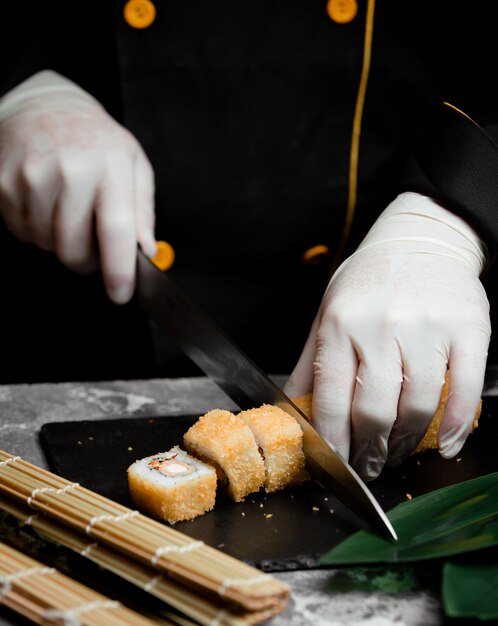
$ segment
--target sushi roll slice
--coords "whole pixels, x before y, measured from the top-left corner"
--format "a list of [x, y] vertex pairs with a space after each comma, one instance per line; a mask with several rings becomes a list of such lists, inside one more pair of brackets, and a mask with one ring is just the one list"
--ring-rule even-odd
[[312, 408], [313, 394], [309, 393], [303, 396], [295, 397], [291, 398], [292, 402], [303, 412], [306, 417], [310, 420], [312, 419]]
[[192, 519], [214, 508], [216, 491], [216, 473], [213, 467], [189, 455], [177, 446], [167, 452], [161, 453], [135, 461], [127, 470], [130, 495], [137, 508], [155, 518], [173, 524], [179, 521]]
[[[425, 452], [432, 449], [438, 449], [438, 435], [440, 426], [444, 415], [446, 404], [449, 394], [449, 369], [446, 372], [439, 402], [436, 412], [431, 421], [422, 439], [417, 446], [413, 453], [414, 454]], [[471, 429], [471, 433], [477, 428], [482, 409], [482, 398], [478, 403]]]
[[[438, 448], [438, 434], [441, 422], [444, 415], [445, 408], [449, 392], [449, 370], [447, 370], [445, 376], [438, 407], [422, 439], [412, 453], [415, 454]], [[292, 398], [292, 401], [302, 410], [306, 417], [312, 421], [312, 408], [313, 394], [311, 393], [302, 396]], [[477, 428], [482, 409], [482, 398], [478, 404], [474, 417], [471, 432]]]
[[202, 416], [184, 435], [184, 447], [188, 452], [215, 467], [220, 485], [225, 488], [229, 496], [236, 502], [243, 501], [248, 494], [258, 491], [263, 485], [265, 478], [264, 462], [258, 450], [258, 446], [250, 429], [244, 421], [229, 411], [218, 409], [214, 409]]
[[265, 404], [260, 407], [238, 413], [238, 417], [246, 423], [252, 432], [263, 457], [266, 475], [264, 485], [265, 490], [270, 493], [305, 481], [310, 478], [305, 469], [305, 456], [303, 450], [303, 432], [295, 419], [279, 407]]

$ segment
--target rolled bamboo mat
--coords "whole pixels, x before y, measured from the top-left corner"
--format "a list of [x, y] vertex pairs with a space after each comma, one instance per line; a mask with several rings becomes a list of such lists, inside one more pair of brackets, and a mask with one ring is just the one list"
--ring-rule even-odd
[[0, 450], [0, 493], [37, 511], [124, 554], [174, 578], [184, 584], [205, 593], [214, 594], [249, 611], [282, 610], [288, 602], [289, 588], [277, 580], [255, 568], [145, 516], [81, 486], [77, 483], [72, 483], [19, 457]]
[[[48, 540], [64, 546], [133, 584], [161, 600], [203, 626], [251, 626], [262, 623], [279, 612], [277, 607], [261, 611], [250, 612], [227, 605], [222, 598], [207, 597], [177, 582], [167, 578], [153, 568], [138, 562], [98, 542], [92, 541], [80, 533], [63, 525], [41, 513], [32, 514], [32, 510], [27, 506], [0, 495], [0, 508], [21, 522], [21, 524], [30, 526]], [[181, 618], [174, 614], [165, 614], [172, 622], [181, 624]]]
[[65, 575], [51, 567], [47, 567], [38, 561], [0, 542], [0, 603], [38, 624], [63, 624], [69, 626], [108, 626], [112, 624], [118, 626], [133, 626], [174, 625], [163, 619], [147, 618], [126, 607], [119, 602], [93, 590]]

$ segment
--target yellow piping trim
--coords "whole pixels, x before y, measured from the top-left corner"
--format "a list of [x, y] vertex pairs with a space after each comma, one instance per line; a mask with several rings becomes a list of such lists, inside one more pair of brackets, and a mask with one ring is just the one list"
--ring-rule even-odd
[[346, 215], [342, 234], [331, 271], [335, 271], [340, 261], [350, 234], [356, 207], [357, 193], [358, 168], [361, 127], [368, 81], [370, 69], [373, 37], [373, 30], [375, 10], [375, 0], [368, 0], [365, 28], [363, 63], [357, 97], [353, 124], [349, 166], [349, 183], [347, 207]]
[[443, 104], [451, 108], [468, 119], [470, 121], [476, 125], [478, 125], [470, 116], [455, 106], [447, 102], [443, 102]]

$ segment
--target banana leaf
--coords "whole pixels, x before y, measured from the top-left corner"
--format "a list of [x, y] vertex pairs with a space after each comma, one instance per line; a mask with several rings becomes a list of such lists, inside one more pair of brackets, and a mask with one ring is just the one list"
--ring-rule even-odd
[[483, 549], [498, 544], [498, 472], [436, 490], [400, 504], [390, 510], [387, 514], [399, 537], [398, 542], [386, 539], [369, 531], [358, 531], [345, 540], [321, 558], [320, 563], [330, 565], [380, 563], [398, 563], [440, 558]]
[[360, 591], [370, 593], [388, 594], [392, 595], [410, 591], [417, 591], [428, 588], [439, 589], [441, 580], [441, 573], [438, 567], [429, 570], [420, 564], [397, 564], [395, 565], [363, 566], [337, 569], [327, 582], [327, 591], [343, 593]]
[[448, 617], [477, 618], [483, 620], [489, 620], [498, 618], [498, 563], [491, 563], [463, 564], [446, 562], [443, 569], [442, 600], [445, 613]]

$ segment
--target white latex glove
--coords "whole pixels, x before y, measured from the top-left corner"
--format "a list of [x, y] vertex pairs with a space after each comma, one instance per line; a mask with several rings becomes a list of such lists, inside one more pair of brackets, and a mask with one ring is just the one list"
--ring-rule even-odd
[[55, 252], [61, 262], [75, 271], [84, 272], [94, 271], [100, 264], [108, 296], [116, 303], [125, 303], [132, 296], [134, 288], [137, 240], [151, 257], [155, 253], [153, 196], [154, 192], [154, 178], [151, 166], [137, 140], [111, 117], [97, 101], [74, 83], [49, 70], [37, 74], [15, 88], [0, 100], [0, 213], [9, 229], [21, 240], [33, 243], [45, 250]]
[[482, 393], [490, 334], [489, 305], [479, 276], [485, 264], [485, 248], [474, 231], [465, 221], [428, 198], [414, 193], [404, 193], [388, 206], [375, 223], [355, 253], [342, 264], [331, 279], [302, 354], [286, 386], [286, 391], [291, 397], [313, 392], [313, 417], [321, 432], [366, 480], [375, 479], [388, 459], [391, 464], [400, 463], [415, 449], [437, 409], [446, 370], [450, 368], [449, 396], [439, 433], [438, 446], [443, 458], [451, 458], [459, 452], [469, 432]]

